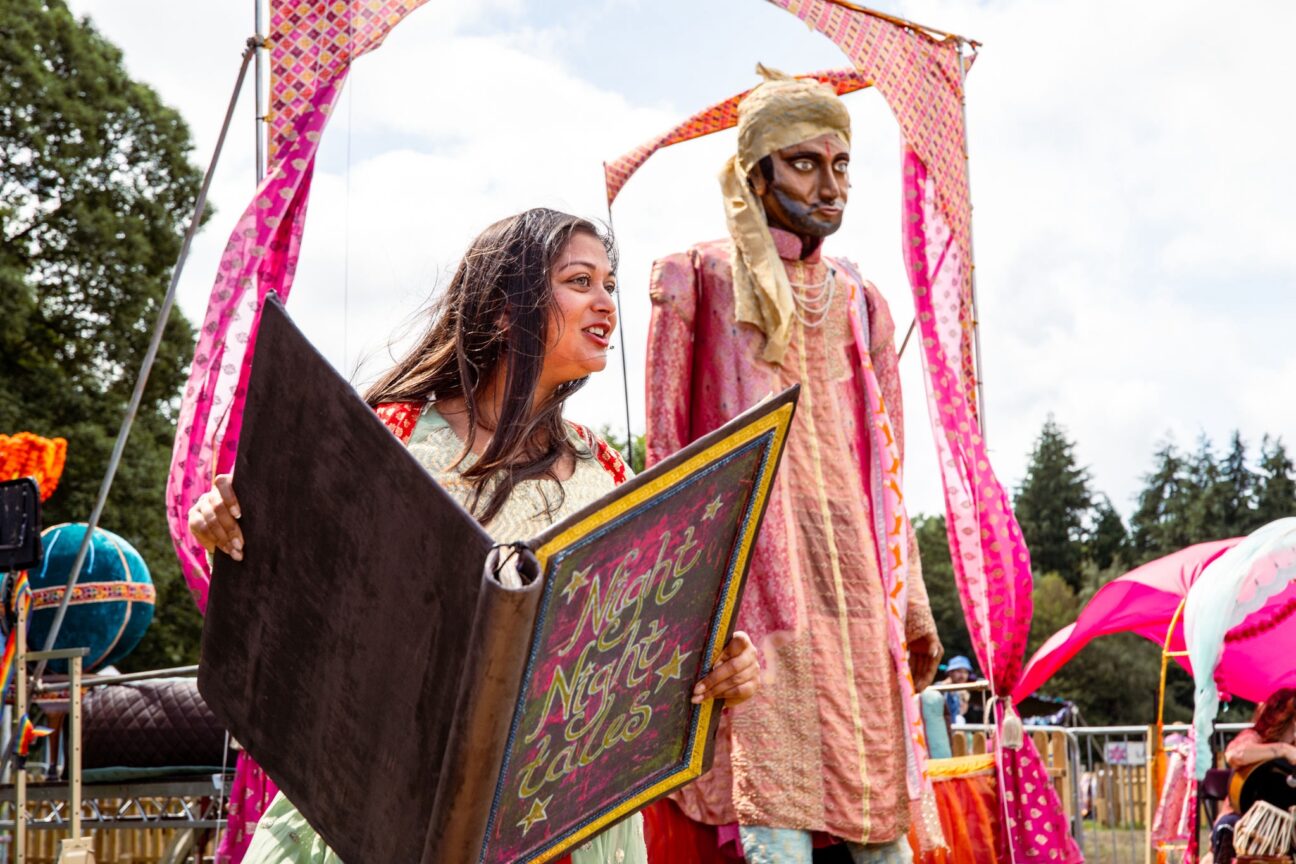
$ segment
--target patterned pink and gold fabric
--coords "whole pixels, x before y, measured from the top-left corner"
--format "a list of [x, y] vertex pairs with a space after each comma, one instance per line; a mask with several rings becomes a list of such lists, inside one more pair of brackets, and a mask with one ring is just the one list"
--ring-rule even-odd
[[[607, 199], [610, 206], [631, 176], [655, 153], [663, 148], [735, 127], [737, 120], [737, 105], [750, 91], [744, 92], [704, 109], [670, 130], [635, 148], [618, 158], [604, 164]], [[853, 68], [820, 71], [796, 76], [803, 79], [814, 79], [833, 85], [839, 96], [871, 86], [871, 80]]]
[[[182, 400], [166, 495], [168, 523], [182, 568], [197, 606], [205, 610], [210, 570], [205, 553], [187, 530], [187, 512], [219, 472], [231, 470], [236, 452], [252, 352], [262, 302], [272, 290], [285, 300], [291, 289], [300, 248], [315, 158], [321, 137], [352, 60], [379, 46], [388, 32], [423, 0], [271, 0], [271, 157], [266, 176], [231, 234], [220, 261]], [[247, 756], [241, 752], [231, 796], [230, 820], [217, 859], [234, 864], [241, 860], [255, 823], [275, 792], [273, 785]]]
[[[760, 694], [721, 720], [712, 770], [675, 798], [689, 818], [712, 825], [741, 824], [799, 828], [857, 842], [886, 843], [902, 837], [910, 824], [910, 795], [923, 799], [922, 734], [915, 712], [904, 641], [935, 632], [912, 546], [901, 495], [902, 421], [893, 323], [879, 294], [845, 262], [812, 255], [800, 260], [800, 239], [776, 229], [771, 233], [793, 283], [833, 285], [829, 315], [812, 326], [796, 323], [782, 366], [761, 361], [763, 338], [755, 327], [734, 324], [732, 273], [727, 242], [705, 243], [656, 263], [650, 283], [654, 308], [649, 340], [648, 461], [654, 464], [789, 383], [802, 384], [800, 403], [753, 557], [738, 624], [760, 647], [767, 674]], [[929, 814], [938, 833], [934, 802]]]
[[393, 27], [427, 0], [272, 0], [270, 17], [271, 99], [269, 118], [270, 162], [274, 162], [281, 148], [292, 142], [294, 123], [298, 117], [314, 108], [316, 91], [344, 75], [352, 60], [379, 47]]

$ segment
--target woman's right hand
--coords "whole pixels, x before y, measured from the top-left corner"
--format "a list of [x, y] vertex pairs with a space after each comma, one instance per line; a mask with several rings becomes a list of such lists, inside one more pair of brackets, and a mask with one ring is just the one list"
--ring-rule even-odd
[[1289, 743], [1278, 743], [1277, 748], [1278, 758], [1284, 759], [1292, 764], [1296, 765], [1296, 746]]
[[209, 553], [218, 548], [237, 561], [241, 561], [243, 556], [243, 536], [237, 521], [242, 515], [233, 489], [231, 473], [216, 476], [212, 488], [201, 496], [189, 511], [188, 524], [190, 532]]

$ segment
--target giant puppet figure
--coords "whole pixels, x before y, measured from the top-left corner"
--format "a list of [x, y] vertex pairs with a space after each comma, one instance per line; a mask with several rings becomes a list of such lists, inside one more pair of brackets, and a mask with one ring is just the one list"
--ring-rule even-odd
[[748, 862], [810, 862], [812, 844], [830, 836], [847, 842], [855, 861], [907, 860], [912, 790], [920, 788], [923, 760], [906, 703], [933, 678], [941, 648], [911, 539], [908, 567], [896, 567], [884, 551], [885, 520], [906, 518], [885, 496], [900, 499], [902, 416], [893, 320], [881, 295], [847, 260], [823, 256], [822, 242], [839, 228], [849, 186], [850, 116], [832, 88], [812, 80], [797, 80], [757, 67], [765, 79], [738, 107], [738, 151], [720, 174], [730, 236], [657, 261], [651, 275], [652, 318], [648, 354], [648, 461], [658, 461], [793, 381], [802, 384], [801, 400], [751, 569], [739, 623], [759, 641], [766, 668], [762, 695], [722, 718], [713, 770], [675, 797], [690, 820], [737, 829]]

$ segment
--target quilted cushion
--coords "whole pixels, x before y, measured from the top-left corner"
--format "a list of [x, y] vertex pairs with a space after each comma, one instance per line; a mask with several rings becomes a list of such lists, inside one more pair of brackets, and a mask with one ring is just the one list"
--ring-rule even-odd
[[195, 678], [172, 678], [95, 687], [88, 691], [83, 700], [83, 767], [88, 768], [117, 767], [220, 766], [224, 753], [225, 731], [200, 696]]

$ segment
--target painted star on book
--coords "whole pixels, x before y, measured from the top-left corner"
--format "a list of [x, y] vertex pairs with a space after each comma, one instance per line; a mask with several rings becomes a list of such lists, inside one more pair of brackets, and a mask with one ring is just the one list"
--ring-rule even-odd
[[667, 681], [673, 679], [679, 680], [682, 676], [682, 663], [692, 652], [681, 653], [677, 644], [673, 649], [673, 654], [666, 664], [656, 671], [659, 677], [655, 692]]
[[717, 494], [716, 498], [707, 505], [702, 520], [706, 521], [710, 520], [716, 516], [722, 506], [722, 498], [720, 494]]
[[543, 799], [538, 798], [533, 799], [531, 807], [526, 816], [517, 823], [518, 826], [523, 828], [523, 833], [524, 837], [535, 824], [542, 821], [547, 821], [547, 814], [546, 810], [548, 803], [552, 800], [553, 794]]
[[593, 565], [590, 565], [583, 569], [575, 571], [567, 585], [562, 592], [566, 603], [569, 603], [580, 589], [590, 582], [587, 577], [589, 572]]

